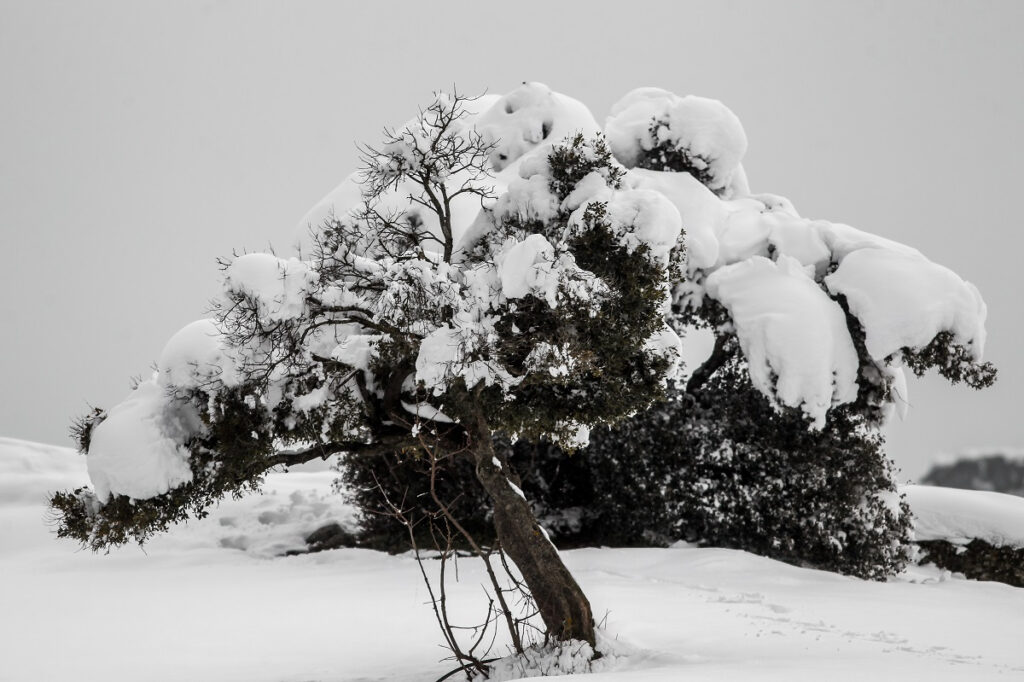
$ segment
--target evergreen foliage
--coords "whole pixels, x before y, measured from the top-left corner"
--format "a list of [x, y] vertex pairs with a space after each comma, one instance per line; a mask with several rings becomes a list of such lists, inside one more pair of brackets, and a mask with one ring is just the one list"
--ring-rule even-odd
[[653, 542], [682, 539], [708, 545], [741, 549], [789, 562], [878, 580], [896, 572], [905, 564], [910, 525], [909, 510], [896, 493], [890, 463], [881, 448], [882, 438], [865, 427], [862, 417], [838, 407], [822, 431], [811, 430], [804, 416], [793, 410], [776, 411], [752, 385], [738, 361], [718, 373], [697, 396], [682, 394], [602, 438], [596, 438], [591, 450], [596, 489], [608, 490], [609, 480], [625, 481], [620, 487], [632, 490], [626, 500], [611, 502], [606, 496], [594, 498], [601, 509], [596, 522], [623, 535], [635, 534]]
[[[901, 571], [906, 562], [910, 525], [909, 509], [896, 492], [891, 464], [882, 448], [882, 438], [850, 410], [836, 409], [823, 431], [810, 430], [806, 419], [795, 410], [776, 411], [750, 383], [740, 362], [732, 361], [696, 396], [673, 390], [669, 399], [611, 429], [595, 430], [590, 446], [569, 456], [556, 446], [521, 442], [511, 447], [510, 463], [522, 474], [522, 486], [539, 519], [560, 547], [599, 546], [664, 546], [678, 540], [744, 550], [791, 563], [877, 580]], [[414, 461], [391, 462], [377, 478], [388, 495], [423, 501], [422, 515], [431, 511]], [[391, 520], [372, 512], [364, 521], [363, 542], [397, 552], [408, 548]], [[353, 502], [366, 510], [379, 510], [379, 489], [359, 485], [370, 463], [348, 462], [342, 473]], [[489, 507], [484, 497], [462, 494], [457, 506], [461, 518], [486, 538]], [[447, 491], [468, 491], [473, 472], [453, 469], [444, 472]]]

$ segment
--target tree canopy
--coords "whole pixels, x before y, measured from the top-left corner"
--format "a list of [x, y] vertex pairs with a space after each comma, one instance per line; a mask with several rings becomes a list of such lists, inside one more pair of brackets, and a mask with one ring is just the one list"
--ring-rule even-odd
[[[748, 142], [737, 117], [720, 102], [648, 88], [632, 91], [614, 106], [603, 130], [583, 104], [534, 83], [499, 98], [440, 93], [410, 123], [385, 131], [383, 143], [363, 149], [362, 167], [308, 215], [309, 236], [295, 256], [249, 253], [223, 260], [223, 289], [210, 319], [188, 325], [166, 344], [153, 375], [141, 381], [125, 402], [82, 419], [76, 428], [95, 488], [54, 495], [61, 533], [96, 549], [145, 538], [227, 496], [255, 490], [267, 470], [337, 454], [353, 459], [398, 451], [468, 459], [494, 505], [497, 540], [522, 574], [551, 636], [595, 642], [589, 604], [537, 523], [503, 451], [493, 447], [493, 436], [553, 442], [570, 451], [585, 445], [593, 427], [614, 424], [664, 398], [670, 380], [698, 387], [740, 356], [751, 385], [777, 410], [793, 411], [812, 429], [824, 429], [832, 409], [845, 405], [876, 424], [907, 399], [902, 367], [920, 371], [933, 367], [946, 377], [979, 386], [991, 383], [995, 371], [983, 362], [985, 306], [975, 287], [911, 248], [842, 224], [801, 218], [788, 199], [750, 192], [741, 161]], [[698, 367], [682, 368], [687, 333], [696, 327], [710, 328], [718, 338], [711, 356]]]

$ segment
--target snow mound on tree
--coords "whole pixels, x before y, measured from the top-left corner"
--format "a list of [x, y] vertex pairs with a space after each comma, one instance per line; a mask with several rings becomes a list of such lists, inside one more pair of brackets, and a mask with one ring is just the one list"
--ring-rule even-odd
[[[509, 185], [507, 191], [498, 198], [494, 210], [494, 222], [499, 223], [505, 221], [515, 221], [526, 224], [535, 221], [545, 223], [555, 217], [559, 208], [557, 197], [550, 190], [547, 172], [534, 172], [527, 176], [514, 179]], [[522, 168], [523, 174], [531, 170], [525, 164]]]
[[446, 324], [432, 332], [421, 341], [416, 361], [416, 380], [423, 382], [426, 387], [440, 394], [444, 386], [455, 377], [463, 377], [467, 385], [474, 385], [482, 381], [486, 386], [496, 385], [506, 387], [514, 385], [520, 380], [511, 375], [498, 364], [481, 360], [468, 359], [466, 350], [486, 343], [487, 331], [475, 326], [461, 326], [454, 328]]
[[824, 425], [827, 410], [834, 405], [856, 399], [858, 358], [841, 308], [826, 295], [795, 259], [783, 256], [776, 263], [760, 256], [721, 268], [708, 277], [707, 288], [709, 295], [721, 302], [730, 312], [744, 355], [749, 363], [751, 378], [757, 388], [783, 405], [802, 408], [818, 429]]
[[212, 319], [202, 319], [187, 325], [172, 336], [165, 346], [158, 361], [161, 384], [183, 388], [197, 388], [219, 380], [226, 385], [234, 385], [238, 381], [235, 365], [224, 346], [223, 336]]
[[719, 101], [690, 95], [682, 97], [658, 88], [639, 88], [628, 93], [613, 106], [604, 127], [610, 147], [617, 160], [628, 168], [636, 166], [643, 154], [665, 144], [684, 152], [695, 167], [707, 173], [710, 178], [709, 187], [714, 190], [723, 190], [729, 185], [747, 148], [747, 139], [741, 123], [734, 113]]
[[532, 234], [522, 241], [511, 243], [497, 255], [496, 260], [503, 296], [512, 299], [533, 295], [546, 300], [552, 308], [556, 307], [556, 296], [559, 279], [555, 264], [554, 248], [542, 234]]
[[[603, 198], [611, 229], [618, 242], [631, 253], [641, 246], [645, 246], [651, 260], [664, 266], [668, 263], [671, 250], [675, 247], [683, 228], [681, 217], [673, 204], [658, 192], [643, 189], [614, 191]], [[575, 210], [569, 221], [570, 229], [578, 228], [590, 203], [586, 202]]]
[[525, 83], [501, 98], [477, 118], [473, 123], [486, 142], [495, 146], [489, 157], [492, 168], [500, 172], [543, 144], [559, 143], [567, 136], [579, 133], [589, 136], [599, 132], [600, 128], [587, 107], [577, 100], [553, 91], [542, 83]]
[[87, 462], [89, 475], [93, 483], [96, 496], [101, 503], [108, 501], [111, 495], [125, 495], [134, 499], [145, 499], [161, 494], [192, 480], [188, 451], [182, 444], [200, 431], [202, 426], [194, 409], [168, 395], [166, 390], [158, 381], [158, 373], [140, 384], [126, 399], [110, 410], [106, 418], [93, 429]]
[[224, 290], [247, 296], [258, 302], [260, 318], [277, 321], [295, 318], [303, 312], [307, 295], [316, 288], [317, 276], [306, 263], [295, 258], [283, 259], [267, 253], [250, 253], [234, 259], [224, 272]]
[[[137, 386], [125, 400], [113, 407], [93, 429], [87, 458], [88, 470], [98, 500], [105, 504], [112, 495], [125, 495], [134, 499], [146, 499], [169, 491], [192, 480], [193, 476], [189, 463], [190, 453], [184, 444], [204, 431], [204, 427], [194, 407], [178, 397], [180, 391], [204, 387], [215, 381], [230, 386], [238, 382], [236, 364], [224, 347], [223, 336], [212, 319], [202, 319], [187, 325], [172, 336], [161, 353], [156, 372]], [[275, 289], [282, 290], [282, 284], [270, 285], [270, 273], [259, 270], [279, 272], [275, 257], [264, 254], [252, 254], [239, 270], [248, 276], [247, 292], [255, 296], [275, 296]], [[263, 288], [253, 286], [262, 279]]]
[[970, 349], [975, 360], [982, 357], [986, 335], [985, 324], [987, 308], [975, 286], [963, 280], [953, 272], [922, 257], [888, 249], [866, 248], [848, 254], [834, 273], [824, 279], [832, 294], [845, 296], [851, 311], [865, 328], [867, 349], [872, 358], [881, 361], [905, 347], [918, 348], [925, 346], [940, 332], [951, 332], [956, 342]]

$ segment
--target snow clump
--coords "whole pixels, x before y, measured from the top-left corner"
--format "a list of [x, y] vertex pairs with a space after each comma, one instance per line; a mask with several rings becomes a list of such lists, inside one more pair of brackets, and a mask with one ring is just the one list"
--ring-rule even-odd
[[851, 402], [856, 399], [858, 358], [842, 309], [822, 291], [797, 260], [784, 256], [776, 262], [757, 256], [748, 260], [719, 269], [707, 279], [707, 292], [729, 310], [755, 386], [764, 394], [787, 406], [802, 408], [817, 428], [823, 427], [828, 409], [836, 404]]
[[956, 342], [970, 349], [973, 359], [981, 359], [986, 336], [985, 327], [987, 308], [975, 286], [963, 280], [953, 272], [922, 257], [885, 249], [861, 249], [847, 256], [834, 273], [824, 279], [832, 294], [845, 296], [851, 311], [865, 328], [867, 350], [874, 360], [884, 360], [904, 348], [917, 348], [925, 346], [941, 332], [951, 332]]
[[724, 191], [731, 183], [747, 147], [747, 139], [741, 123], [734, 113], [719, 101], [695, 96], [682, 97], [658, 88], [640, 88], [630, 92], [614, 105], [606, 122], [605, 132], [614, 156], [629, 169], [637, 166], [643, 156], [663, 145], [684, 155], [692, 167], [707, 178], [707, 187], [716, 192]]
[[189, 324], [177, 332], [166, 344], [159, 358], [160, 383], [165, 386], [172, 386], [180, 388], [199, 388], [218, 380], [228, 387], [237, 384], [238, 378], [235, 364], [225, 347], [223, 336], [212, 319], [202, 319]]
[[125, 495], [134, 499], [146, 499], [163, 493], [192, 480], [188, 451], [182, 444], [201, 431], [202, 425], [194, 408], [168, 395], [165, 387], [160, 384], [158, 372], [149, 379], [139, 384], [128, 398], [110, 410], [106, 418], [93, 429], [87, 462], [89, 475], [99, 502], [104, 504], [113, 495]]
[[226, 292], [247, 296], [258, 303], [261, 318], [278, 321], [296, 318], [304, 311], [306, 297], [316, 288], [317, 278], [315, 273], [306, 263], [295, 258], [283, 259], [267, 253], [251, 253], [237, 258], [227, 267], [224, 277], [224, 288]]

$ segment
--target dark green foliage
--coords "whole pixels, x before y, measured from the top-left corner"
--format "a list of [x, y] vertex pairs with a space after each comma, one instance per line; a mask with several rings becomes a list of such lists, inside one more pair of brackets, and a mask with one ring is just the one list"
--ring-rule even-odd
[[274, 447], [265, 412], [244, 388], [222, 390], [212, 402], [201, 391], [192, 396], [192, 403], [198, 408], [207, 428], [206, 435], [187, 444], [191, 454], [189, 462], [193, 476], [192, 480], [161, 495], [136, 501], [124, 495], [113, 496], [101, 506], [93, 493], [85, 488], [55, 494], [50, 501], [59, 537], [71, 538], [94, 551], [104, 550], [133, 541], [141, 545], [151, 537], [191, 517], [205, 518], [209, 508], [226, 496], [238, 497], [259, 489]]
[[662, 130], [670, 128], [668, 122], [653, 119], [649, 129], [651, 140], [663, 140], [641, 155], [637, 162], [637, 167], [650, 170], [668, 172], [686, 172], [703, 184], [710, 187], [713, 180], [707, 160], [691, 154], [687, 148], [678, 146], [671, 140], [671, 136], [662, 134]]
[[[443, 548], [448, 540], [444, 522], [439, 517], [441, 511], [431, 495], [430, 480], [430, 464], [420, 451], [394, 453], [377, 457], [343, 459], [338, 468], [340, 476], [335, 484], [336, 490], [360, 510], [359, 546], [398, 553], [410, 550], [410, 540], [407, 528], [396, 519], [392, 505], [398, 507], [414, 525], [416, 543], [421, 548]], [[480, 544], [492, 545], [495, 535], [491, 520], [491, 501], [476, 479], [472, 462], [468, 457], [455, 456], [439, 461], [435, 478], [435, 493], [453, 515]], [[466, 549], [466, 541], [460, 534], [452, 532], [453, 547]]]
[[922, 376], [928, 369], [934, 368], [944, 377], [954, 384], [962, 382], [975, 389], [985, 388], [992, 385], [996, 379], [997, 371], [993, 364], [989, 362], [979, 363], [973, 358], [969, 350], [955, 341], [951, 332], [941, 332], [926, 346], [919, 350], [904, 348], [902, 354], [905, 364], [918, 376]]
[[858, 361], [857, 399], [844, 409], [863, 416], [867, 422], [880, 427], [886, 419], [887, 407], [893, 401], [891, 380], [873, 359], [867, 349], [866, 333], [858, 318], [852, 314], [845, 296], [840, 295], [833, 298], [844, 312], [847, 328], [857, 353]]
[[[910, 517], [906, 504], [899, 500], [879, 435], [872, 435], [849, 409], [835, 409], [824, 431], [811, 431], [806, 420], [796, 411], [777, 413], [750, 383], [742, 366], [734, 361], [707, 383], [697, 397], [674, 391], [668, 400], [612, 429], [595, 430], [590, 447], [570, 455], [551, 445], [520, 442], [511, 448], [510, 462], [522, 476], [522, 487], [541, 521], [561, 547], [595, 546], [659, 546], [681, 538], [707, 545], [741, 549], [788, 562], [878, 580], [899, 571], [906, 563]], [[385, 487], [391, 497], [407, 489], [407, 499], [422, 499], [422, 479], [407, 465], [387, 469]], [[363, 534], [368, 545], [402, 549], [401, 526], [377, 516]], [[458, 519], [471, 523], [487, 539], [488, 504], [482, 496], [469, 494], [460, 499]], [[446, 471], [446, 483], [452, 491], [474, 491], [472, 469]], [[353, 493], [353, 502], [373, 508], [376, 492], [363, 487]], [[346, 468], [346, 482], [359, 480], [358, 468], [369, 465], [358, 461]]]
[[[524, 377], [509, 400], [497, 388], [485, 391], [480, 395], [495, 428], [534, 441], [544, 436], [567, 441], [574, 423], [600, 422], [611, 423], [626, 415], [643, 409], [663, 396], [662, 378], [668, 366], [667, 360], [652, 360], [637, 339], [646, 339], [662, 327], [666, 268], [651, 259], [646, 245], [630, 250], [618, 240], [604, 203], [594, 202], [585, 208], [580, 226], [569, 229], [570, 212], [563, 211], [548, 224], [533, 224], [528, 227], [556, 244], [564, 241], [579, 267], [598, 276], [610, 291], [596, 307], [553, 308], [536, 296], [515, 301], [497, 327], [502, 336], [503, 364]], [[588, 141], [581, 134], [554, 148], [548, 157], [551, 190], [563, 200], [583, 178], [596, 171], [610, 188], [618, 188], [624, 169], [615, 163], [601, 136]], [[562, 379], [525, 367], [527, 357], [540, 341], [569, 350], [577, 363]], [[514, 234], [525, 226], [513, 224], [499, 226], [499, 234]]]
[[89, 413], [80, 417], [74, 419], [69, 429], [69, 434], [71, 438], [77, 445], [77, 449], [80, 453], [84, 454], [88, 452], [91, 441], [93, 429], [101, 423], [106, 416], [106, 412], [100, 408], [93, 407]]
[[922, 551], [921, 564], [933, 564], [944, 569], [963, 574], [969, 579], [1001, 582], [1018, 587], [1024, 587], [1024, 548], [1008, 546], [995, 546], [983, 540], [973, 539], [967, 545], [954, 544], [944, 540], [921, 541], [917, 543]]
[[[683, 395], [626, 424], [608, 437], [597, 440], [588, 455], [594, 458], [595, 489], [640, 489], [639, 498], [610, 504], [597, 522], [624, 535], [686, 539], [709, 545], [742, 549], [785, 561], [875, 579], [897, 572], [905, 564], [910, 515], [905, 504], [898, 503], [889, 463], [881, 449], [881, 438], [865, 430], [860, 419], [844, 408], [833, 409], [828, 425], [820, 432], [811, 431], [804, 417], [795, 411], [776, 412], [751, 384], [739, 362], [718, 373], [697, 396]], [[636, 523], [631, 509], [644, 510]]]
[[625, 169], [616, 163], [603, 137], [599, 135], [591, 139], [586, 139], [583, 135], [578, 133], [571, 140], [567, 138], [566, 143], [556, 146], [549, 155], [548, 160], [551, 171], [550, 188], [560, 200], [564, 200], [575, 188], [578, 182], [594, 171], [599, 172], [611, 188], [616, 189], [620, 188]]

